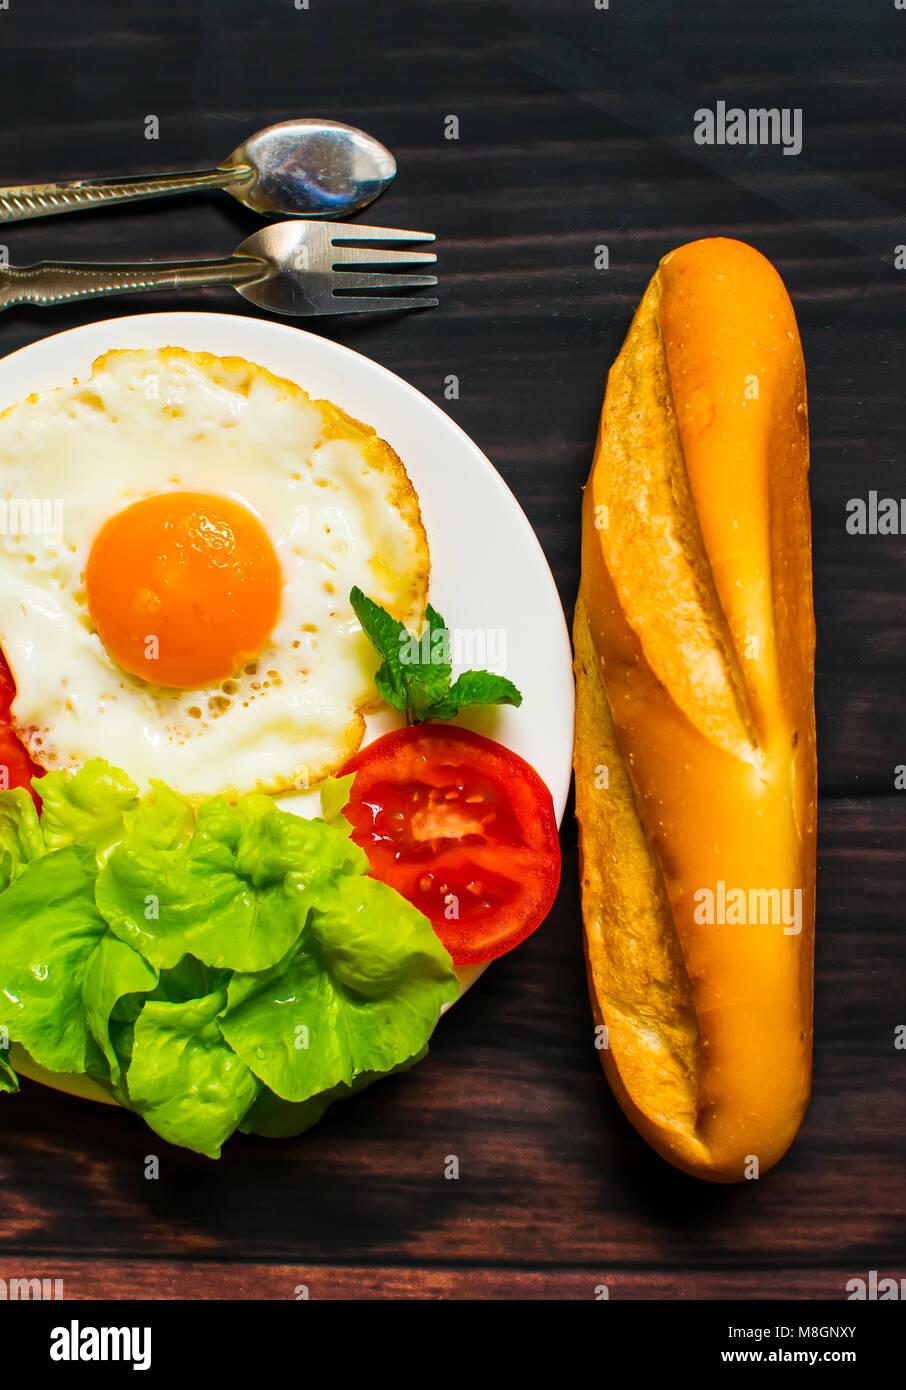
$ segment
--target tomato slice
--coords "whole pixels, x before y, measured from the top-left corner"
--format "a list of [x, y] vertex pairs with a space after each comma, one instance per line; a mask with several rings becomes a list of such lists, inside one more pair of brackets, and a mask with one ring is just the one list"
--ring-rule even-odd
[[13, 729], [10, 711], [16, 691], [15, 683], [4, 656], [0, 651], [0, 787], [27, 787], [40, 810], [40, 802], [30, 785], [32, 777], [42, 775], [42, 769], [32, 761], [25, 747]]
[[375, 740], [352, 758], [343, 771], [356, 773], [345, 815], [352, 825], [352, 839], [366, 851], [373, 876], [388, 883], [427, 916], [457, 966], [482, 963], [503, 955], [528, 937], [545, 918], [556, 896], [560, 877], [560, 852], [557, 823], [550, 791], [532, 766], [503, 745], [465, 729], [432, 723], [393, 731]]

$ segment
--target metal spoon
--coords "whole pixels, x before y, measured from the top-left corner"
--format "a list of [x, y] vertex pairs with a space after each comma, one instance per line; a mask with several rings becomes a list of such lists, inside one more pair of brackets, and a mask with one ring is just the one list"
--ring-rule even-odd
[[0, 224], [203, 188], [218, 188], [230, 192], [238, 201], [260, 213], [312, 217], [342, 217], [368, 205], [381, 194], [395, 177], [397, 166], [393, 155], [373, 137], [351, 126], [327, 120], [307, 118], [279, 123], [263, 130], [244, 142], [215, 169], [131, 178], [105, 178], [0, 188]]

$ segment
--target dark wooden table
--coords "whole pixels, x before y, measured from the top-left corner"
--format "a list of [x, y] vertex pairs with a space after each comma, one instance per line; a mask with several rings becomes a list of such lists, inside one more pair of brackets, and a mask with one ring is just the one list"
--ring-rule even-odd
[[[895, 269], [895, 247], [905, 244], [902, 87], [905, 16], [888, 0], [766, 0], [758, 5], [656, 0], [598, 9], [593, 0], [387, 0], [253, 0], [14, 1], [0, 12], [0, 166], [3, 181], [213, 164], [253, 129], [296, 114], [322, 114], [369, 128], [399, 155], [399, 181], [371, 216], [386, 225], [432, 227], [439, 238], [442, 307], [416, 316], [314, 325], [399, 373], [448, 409], [498, 466], [539, 533], [569, 615], [577, 583], [579, 508], [606, 373], [659, 256], [696, 236], [725, 232], [752, 241], [779, 266], [796, 304], [808, 366], [812, 431], [821, 788], [815, 1074], [813, 1105], [791, 1154], [764, 1179], [727, 1191], [678, 1175], [646, 1149], [609, 1097], [593, 1046], [581, 956], [574, 824], [566, 813], [563, 892], [546, 927], [484, 979], [439, 1027], [428, 1061], [334, 1112], [304, 1139], [277, 1144], [238, 1137], [218, 1165], [161, 1144], [131, 1115], [64, 1098], [27, 1082], [0, 1116], [0, 1274], [62, 1275], [69, 1297], [291, 1298], [300, 1283], [314, 1296], [591, 1298], [601, 1282], [617, 1297], [842, 1297], [846, 1280], [872, 1269], [903, 1276], [906, 1052], [895, 1047], [895, 1028], [906, 1023], [906, 794], [895, 789], [895, 767], [906, 760], [906, 539], [845, 533], [847, 498], [905, 494], [904, 327], [906, 271]], [[259, 222], [229, 199], [208, 196], [5, 229], [11, 261], [224, 255]], [[699, 148], [692, 140], [694, 110], [716, 103], [802, 108], [803, 153]], [[0, 352], [104, 315], [193, 307], [249, 313], [237, 296], [211, 293], [123, 299], [55, 311], [11, 311], [0, 322]], [[144, 1180], [144, 1155], [162, 1152], [160, 1181]], [[444, 377], [460, 377], [460, 400], [443, 402]], [[159, 117], [159, 140], [145, 140], [145, 116]], [[443, 1177], [449, 1154], [460, 1158], [459, 1181]], [[610, 270], [595, 269], [597, 246], [609, 246]], [[449, 115], [459, 117], [459, 140], [444, 138]]]

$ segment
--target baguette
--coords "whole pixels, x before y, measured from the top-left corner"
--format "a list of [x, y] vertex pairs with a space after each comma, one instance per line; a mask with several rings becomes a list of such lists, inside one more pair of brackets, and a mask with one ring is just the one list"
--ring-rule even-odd
[[810, 1091], [817, 788], [813, 691], [814, 649], [805, 372], [794, 312], [780, 277], [765, 257], [739, 241], [717, 238], [693, 242], [666, 255], [650, 283], [609, 376], [594, 460], [583, 503], [581, 579], [574, 626], [577, 709], [575, 765], [586, 963], [600, 1055], [611, 1087], [629, 1119], [662, 1157], [694, 1176], [722, 1183], [757, 1177], [783, 1156], [800, 1126]]

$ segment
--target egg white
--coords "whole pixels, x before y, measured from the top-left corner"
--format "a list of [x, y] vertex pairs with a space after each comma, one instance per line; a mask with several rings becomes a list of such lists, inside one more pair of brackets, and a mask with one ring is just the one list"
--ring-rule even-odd
[[[349, 605], [349, 590], [357, 584], [411, 627], [417, 626], [425, 607], [429, 562], [417, 497], [398, 457], [375, 433], [327, 401], [312, 401], [300, 387], [241, 359], [167, 349], [110, 352], [95, 362], [90, 380], [29, 397], [0, 416], [0, 642], [17, 686], [12, 720], [34, 759], [45, 768], [74, 768], [97, 756], [123, 768], [143, 788], [156, 776], [191, 797], [306, 788], [336, 769], [360, 745], [364, 727], [362, 712], [376, 703], [373, 681], [377, 661]], [[83, 577], [92, 542], [107, 519], [140, 498], [169, 491], [211, 493], [239, 500], [259, 517], [277, 552], [284, 580], [280, 618], [262, 652], [231, 679], [210, 688], [187, 691], [158, 688], [128, 674], [106, 652], [87, 612]]]

